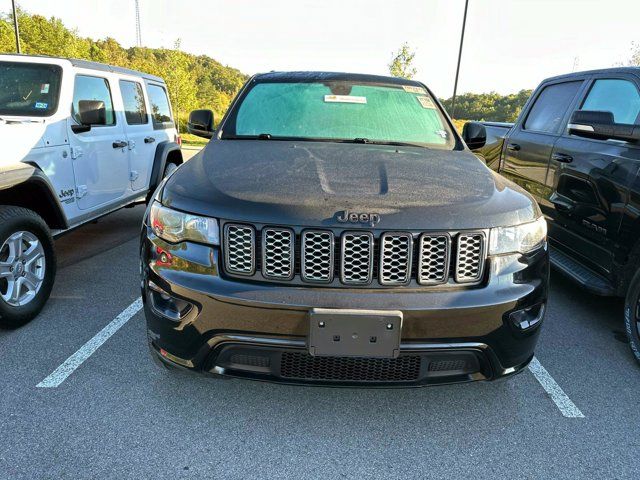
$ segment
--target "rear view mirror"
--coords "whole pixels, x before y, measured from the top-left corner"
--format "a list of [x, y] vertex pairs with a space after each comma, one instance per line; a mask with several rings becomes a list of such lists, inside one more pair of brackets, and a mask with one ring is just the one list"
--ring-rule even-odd
[[568, 126], [569, 133], [578, 136], [597, 139], [612, 139], [632, 142], [636, 142], [640, 140], [640, 125], [623, 124], [615, 123], [613, 113], [606, 111], [598, 111], [578, 110], [573, 113]]
[[190, 113], [187, 127], [187, 131], [192, 134], [205, 138], [210, 139], [213, 137], [214, 129], [214, 113], [210, 110], [195, 110]]
[[485, 126], [481, 123], [477, 122], [469, 122], [464, 125], [462, 135], [463, 139], [467, 145], [471, 150], [476, 150], [485, 146], [486, 142], [486, 130]]

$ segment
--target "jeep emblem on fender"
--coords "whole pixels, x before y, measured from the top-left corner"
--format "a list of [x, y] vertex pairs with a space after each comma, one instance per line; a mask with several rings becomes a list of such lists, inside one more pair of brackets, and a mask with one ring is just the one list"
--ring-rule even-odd
[[380, 219], [380, 215], [377, 213], [364, 213], [350, 212], [347, 210], [341, 211], [343, 212], [338, 212], [337, 217], [338, 222], [345, 223], [368, 223], [372, 227], [379, 223]]

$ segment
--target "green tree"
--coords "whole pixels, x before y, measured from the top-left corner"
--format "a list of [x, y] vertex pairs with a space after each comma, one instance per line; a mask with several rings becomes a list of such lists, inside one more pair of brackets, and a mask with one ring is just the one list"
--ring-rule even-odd
[[408, 43], [405, 42], [396, 53], [392, 53], [393, 57], [388, 66], [389, 72], [392, 76], [410, 79], [416, 75], [417, 71], [413, 66], [413, 61], [416, 53], [409, 47]]

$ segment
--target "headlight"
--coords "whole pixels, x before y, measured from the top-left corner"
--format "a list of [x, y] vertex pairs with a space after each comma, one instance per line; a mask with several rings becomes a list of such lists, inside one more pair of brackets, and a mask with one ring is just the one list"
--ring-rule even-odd
[[159, 202], [154, 202], [151, 207], [150, 212], [150, 224], [152, 229], [157, 236], [169, 242], [174, 243], [185, 241], [190, 241], [215, 245], [219, 245], [219, 229], [217, 219], [194, 215], [173, 210], [163, 206]]
[[497, 255], [511, 253], [527, 253], [537, 248], [545, 241], [547, 233], [547, 225], [544, 217], [540, 217], [537, 221], [532, 222], [510, 227], [499, 227], [491, 229], [489, 252], [492, 255]]

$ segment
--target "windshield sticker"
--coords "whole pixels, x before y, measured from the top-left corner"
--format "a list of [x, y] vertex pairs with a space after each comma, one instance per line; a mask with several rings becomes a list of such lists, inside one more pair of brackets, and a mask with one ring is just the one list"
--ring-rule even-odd
[[426, 92], [422, 87], [414, 86], [403, 85], [402, 87], [405, 91], [409, 93], [422, 94], [426, 94]]
[[44, 83], [46, 84], [41, 84], [40, 93], [43, 94], [47, 94], [49, 91], [50, 84], [48, 83]]
[[48, 107], [48, 103], [40, 102], [36, 102], [35, 104], [35, 108], [38, 109], [47, 109]]
[[439, 130], [435, 132], [437, 134], [443, 138], [446, 139], [447, 137], [447, 132], [444, 130]]
[[423, 108], [428, 109], [435, 109], [436, 107], [432, 99], [426, 96], [418, 96], [417, 99], [419, 101]]
[[359, 96], [341, 95], [324, 95], [324, 102], [335, 103], [347, 103], [366, 104], [367, 102], [366, 97]]

